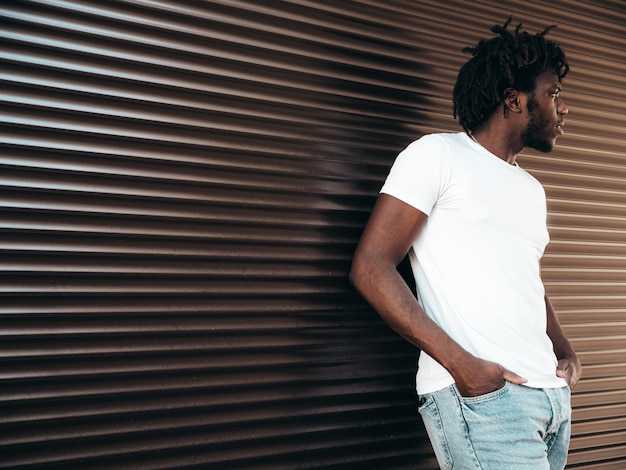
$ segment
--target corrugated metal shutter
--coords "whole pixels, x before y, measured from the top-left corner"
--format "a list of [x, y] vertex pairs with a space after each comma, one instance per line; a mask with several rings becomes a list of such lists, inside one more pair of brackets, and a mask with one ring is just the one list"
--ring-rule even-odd
[[576, 390], [571, 468], [618, 469], [624, 462], [626, 295], [623, 176], [626, 160], [620, 132], [626, 122], [623, 2], [564, 2], [558, 11], [546, 3], [500, 2], [324, 1], [7, 1], [2, 2], [2, 161], [0, 383], [0, 467], [49, 466], [104, 468], [436, 468], [417, 418], [411, 386], [415, 353], [385, 327], [345, 283], [352, 251], [388, 166], [405, 143], [426, 132], [458, 128], [450, 116], [450, 90], [463, 57], [459, 48], [484, 36], [489, 27], [513, 12], [531, 31], [557, 19], [560, 27], [552, 34], [567, 50], [573, 69], [565, 91], [570, 109], [566, 135], [550, 157], [528, 154], [520, 161], [545, 184], [549, 196], [552, 242], [543, 268], [549, 292], [586, 365], [585, 378]]
[[391, 16], [385, 9], [360, 5], [351, 13], [333, 12], [331, 6], [277, 2], [97, 1], [2, 1], [3, 66], [2, 236], [1, 445], [0, 468], [47, 464], [64, 468], [315, 468], [370, 462], [383, 468], [411, 468], [420, 457], [434, 467], [428, 443], [419, 432], [411, 386], [415, 352], [392, 334], [349, 288], [346, 280], [352, 252], [380, 182], [399, 145], [413, 134], [408, 125], [418, 116], [419, 81], [413, 78], [418, 64], [378, 15]]

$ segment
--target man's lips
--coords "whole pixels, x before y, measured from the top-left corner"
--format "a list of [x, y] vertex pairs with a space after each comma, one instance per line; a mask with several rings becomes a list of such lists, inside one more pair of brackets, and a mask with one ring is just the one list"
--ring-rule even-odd
[[559, 134], [562, 135], [564, 134], [564, 128], [563, 130], [564, 124], [564, 122], [559, 122], [556, 127]]

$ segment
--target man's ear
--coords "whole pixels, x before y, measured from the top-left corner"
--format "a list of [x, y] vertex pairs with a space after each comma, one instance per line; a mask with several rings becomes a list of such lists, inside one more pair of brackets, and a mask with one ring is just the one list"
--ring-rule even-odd
[[525, 98], [525, 94], [515, 89], [511, 88], [507, 88], [504, 92], [504, 103], [505, 111], [509, 111], [515, 113], [521, 113], [523, 110], [523, 102]]

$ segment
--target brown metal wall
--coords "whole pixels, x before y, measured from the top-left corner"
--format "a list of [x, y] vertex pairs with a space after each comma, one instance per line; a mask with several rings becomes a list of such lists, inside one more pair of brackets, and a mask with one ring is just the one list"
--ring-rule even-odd
[[352, 251], [389, 165], [399, 150], [423, 132], [458, 129], [450, 115], [450, 92], [458, 67], [466, 58], [459, 52], [512, 13], [532, 31], [558, 20], [553, 36], [566, 48], [573, 68], [564, 93], [570, 108], [566, 135], [550, 157], [528, 153], [520, 160], [547, 186], [552, 243], [543, 266], [548, 290], [585, 364], [585, 376], [574, 395], [575, 417], [570, 468], [619, 469], [626, 463], [626, 190], [626, 161], [622, 133], [626, 123], [624, 2], [502, 2], [330, 1], [3, 1], [1, 5], [2, 92], [0, 289], [0, 468], [52, 467], [75, 468], [436, 468], [415, 410], [412, 386], [415, 352], [395, 336], [350, 289], [346, 281]]

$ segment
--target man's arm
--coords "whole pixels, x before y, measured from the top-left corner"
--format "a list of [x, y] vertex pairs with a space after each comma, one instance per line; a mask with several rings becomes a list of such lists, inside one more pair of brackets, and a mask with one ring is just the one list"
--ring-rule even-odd
[[561, 327], [559, 320], [551, 303], [547, 295], [545, 297], [547, 320], [547, 333], [553, 344], [553, 349], [558, 360], [556, 375], [565, 379], [570, 387], [573, 388], [580, 378], [582, 371], [582, 366], [577, 356], [565, 335]]
[[376, 204], [356, 250], [350, 274], [350, 281], [390, 327], [407, 340], [431, 356], [451, 373], [462, 396], [478, 396], [501, 388], [506, 380], [515, 383], [525, 383], [525, 379], [495, 363], [479, 359], [464, 349], [428, 317], [396, 269], [421, 231], [428, 218], [426, 214], [391, 196], [382, 193]]

